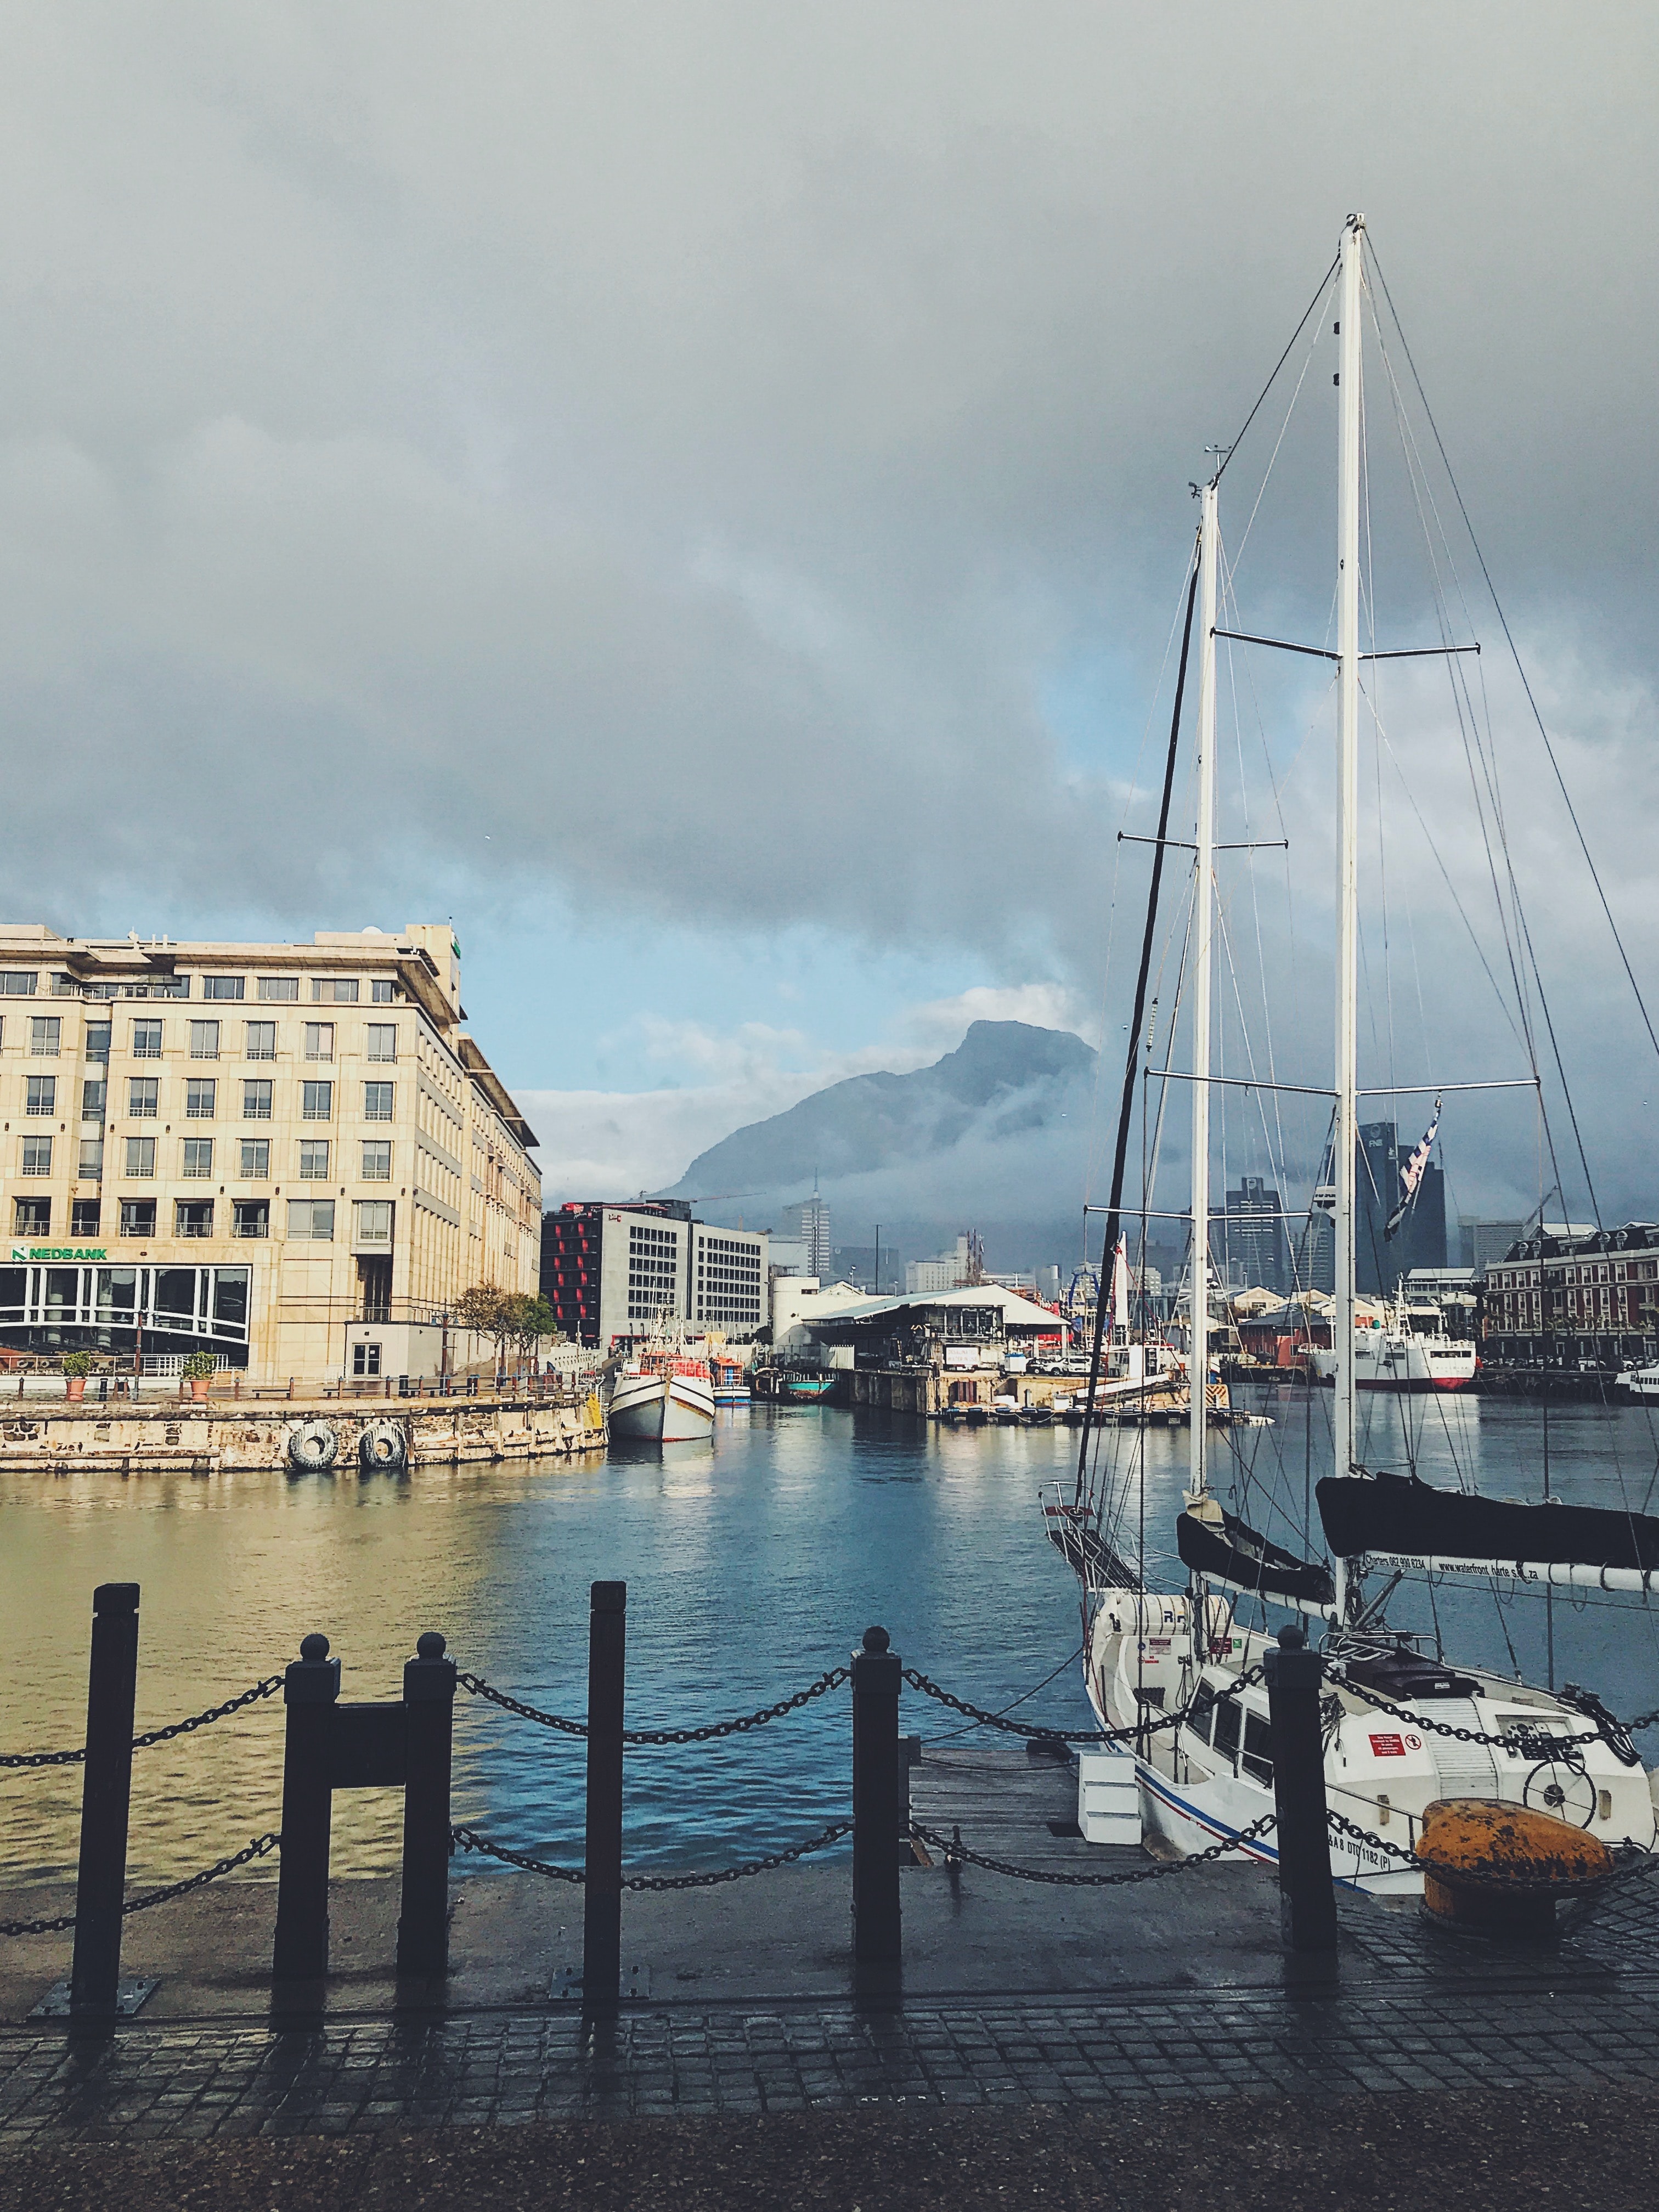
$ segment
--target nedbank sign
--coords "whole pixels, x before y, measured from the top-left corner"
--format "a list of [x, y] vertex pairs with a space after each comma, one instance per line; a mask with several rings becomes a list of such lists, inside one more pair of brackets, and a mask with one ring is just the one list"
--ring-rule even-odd
[[14, 1243], [11, 1249], [11, 1259], [14, 1263], [51, 1261], [88, 1262], [107, 1260], [107, 1252], [106, 1248], [65, 1248], [27, 1247]]

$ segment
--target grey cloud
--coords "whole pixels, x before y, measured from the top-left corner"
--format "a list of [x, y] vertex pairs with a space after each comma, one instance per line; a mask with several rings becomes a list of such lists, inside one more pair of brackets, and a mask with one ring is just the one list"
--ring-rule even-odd
[[[1582, 717], [1586, 787], [1613, 791], [1649, 740], [1650, 441], [1637, 434], [1655, 311], [1630, 253], [1654, 212], [1647, 94], [1659, 29], [1628, 9], [1401, 6], [1381, 25], [1320, 7], [848, 6], [818, 15], [745, 5], [441, 8], [405, 4], [43, 11], [12, 27], [0, 173], [14, 216], [0, 252], [0, 566], [9, 606], [0, 689], [14, 769], [3, 842], [17, 909], [125, 924], [161, 853], [193, 895], [311, 927], [424, 879], [459, 902], [505, 902], [550, 879], [592, 910], [744, 930], [806, 919], [868, 940], [970, 946], [998, 975], [1097, 970], [1109, 852], [1141, 703], [1103, 702], [1099, 774], [1069, 768], [1042, 711], [1054, 672], [1104, 647], [1143, 689], [1161, 645], [1189, 527], [1183, 483], [1252, 398], [1352, 205], [1364, 203], [1493, 550], [1534, 635], [1572, 639], [1581, 675], [1634, 711]], [[1277, 602], [1285, 624], [1322, 621], [1331, 501], [1321, 427], [1285, 454], [1285, 511], [1264, 519], [1249, 576], [1302, 561]], [[65, 788], [84, 793], [73, 888], [54, 854]], [[1547, 885], [1560, 823], [1531, 860]]]

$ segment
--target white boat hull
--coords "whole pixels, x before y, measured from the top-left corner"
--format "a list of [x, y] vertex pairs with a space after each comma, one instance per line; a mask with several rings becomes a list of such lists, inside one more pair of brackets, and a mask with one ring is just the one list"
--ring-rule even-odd
[[[1326, 1735], [1327, 1803], [1376, 1840], [1368, 1844], [1334, 1833], [1330, 1862], [1338, 1883], [1368, 1893], [1420, 1894], [1423, 1876], [1395, 1853], [1412, 1853], [1427, 1805], [1445, 1797], [1471, 1797], [1531, 1806], [1578, 1824], [1614, 1849], [1626, 1842], [1651, 1850], [1659, 1838], [1649, 1775], [1622, 1765], [1605, 1741], [1578, 1745], [1577, 1767], [1418, 1728], [1343, 1692], [1341, 1716]], [[1274, 1808], [1266, 1690], [1258, 1684], [1243, 1695], [1231, 1745], [1224, 1748], [1218, 1712], [1206, 1715], [1200, 1732], [1186, 1725], [1155, 1734], [1136, 1759], [1145, 1831], [1186, 1857], [1235, 1838]], [[1097, 1717], [1110, 1729], [1132, 1725], [1136, 1713], [1185, 1711], [1200, 1679], [1193, 1668], [1188, 1600], [1109, 1591], [1093, 1626], [1085, 1683]], [[1425, 1701], [1442, 1729], [1495, 1737], [1522, 1727], [1571, 1737], [1583, 1732], [1584, 1718], [1547, 1695], [1473, 1668], [1456, 1670], [1476, 1683], [1476, 1695]], [[1259, 1662], [1267, 1645], [1260, 1632], [1238, 1633], [1222, 1600], [1212, 1596], [1207, 1644], [1215, 1656], [1200, 1670], [1207, 1692], [1217, 1694]], [[1240, 1843], [1240, 1854], [1272, 1865], [1279, 1857], [1272, 1833]], [[1156, 1694], [1142, 1709], [1137, 1692]]]
[[667, 1376], [651, 1375], [620, 1377], [612, 1397], [608, 1417], [611, 1435], [659, 1443], [692, 1442], [712, 1437], [715, 1405], [711, 1386], [706, 1379], [678, 1374]]
[[[1476, 1346], [1470, 1341], [1382, 1329], [1364, 1329], [1355, 1333], [1354, 1378], [1358, 1389], [1407, 1392], [1460, 1389], [1473, 1381], [1478, 1367]], [[1322, 1382], [1334, 1382], [1337, 1363], [1335, 1352], [1316, 1349], [1311, 1353], [1312, 1364]]]

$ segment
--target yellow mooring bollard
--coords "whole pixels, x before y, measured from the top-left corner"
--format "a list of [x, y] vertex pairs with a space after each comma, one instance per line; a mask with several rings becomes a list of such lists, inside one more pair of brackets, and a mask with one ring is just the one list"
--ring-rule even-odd
[[1606, 1877], [1613, 1869], [1613, 1855], [1603, 1842], [1565, 1821], [1522, 1806], [1477, 1799], [1449, 1799], [1429, 1804], [1415, 1849], [1425, 1873], [1425, 1905], [1431, 1917], [1456, 1929], [1533, 1939], [1554, 1934], [1556, 1898]]

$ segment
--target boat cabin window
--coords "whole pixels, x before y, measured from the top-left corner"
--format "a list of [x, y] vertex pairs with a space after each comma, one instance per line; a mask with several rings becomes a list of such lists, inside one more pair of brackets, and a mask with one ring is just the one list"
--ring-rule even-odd
[[1231, 1759], [1236, 1758], [1239, 1747], [1241, 1728], [1241, 1709], [1236, 1698], [1225, 1697], [1216, 1702], [1213, 1746]]
[[1245, 1716], [1243, 1764], [1245, 1772], [1261, 1783], [1271, 1784], [1273, 1778], [1271, 1729], [1267, 1719], [1254, 1714]]
[[1186, 1724], [1202, 1741], [1207, 1744], [1210, 1739], [1212, 1714], [1217, 1702], [1215, 1692], [1208, 1684], [1200, 1682], [1194, 1698]]

